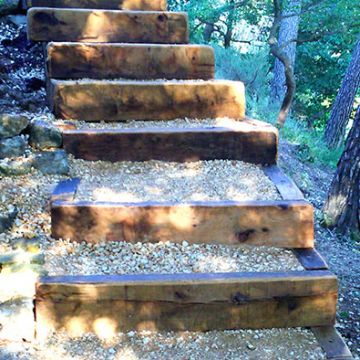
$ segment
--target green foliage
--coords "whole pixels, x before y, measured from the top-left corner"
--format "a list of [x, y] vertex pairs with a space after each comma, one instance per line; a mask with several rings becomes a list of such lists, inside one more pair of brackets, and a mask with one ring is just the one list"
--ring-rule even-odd
[[347, 0], [331, 1], [323, 0], [310, 12], [304, 14], [301, 19], [299, 40], [314, 40], [302, 43], [297, 48], [296, 68], [297, 86], [296, 100], [294, 109], [299, 117], [305, 117], [308, 123], [316, 129], [323, 129], [330, 114], [332, 104], [336, 96], [349, 63], [360, 26], [360, 6], [354, 6], [354, 2]]
[[342, 153], [343, 149], [329, 150], [323, 140], [323, 132], [318, 130], [309, 131], [309, 129], [300, 121], [290, 117], [287, 121], [284, 127], [280, 132], [280, 136], [286, 139], [291, 143], [298, 144], [298, 157], [303, 161], [315, 163], [315, 164], [328, 165], [335, 168]]
[[[341, 151], [328, 151], [322, 140], [322, 132], [330, 115], [331, 106], [335, 98], [350, 60], [352, 51], [360, 28], [360, 7], [352, 0], [302, 0], [302, 9], [295, 70], [297, 90], [291, 117], [280, 134], [290, 141], [299, 144], [299, 155], [303, 160], [329, 164], [335, 167]], [[270, 98], [269, 84], [271, 80], [274, 57], [270, 56], [267, 42], [274, 13], [273, 0], [169, 0], [170, 10], [188, 11], [192, 43], [204, 43], [209, 24], [213, 25], [209, 42], [215, 47], [217, 77], [244, 81], [246, 86], [247, 96], [247, 114], [251, 116], [274, 123], [279, 109], [277, 104], [273, 104]], [[233, 26], [231, 47], [224, 49], [224, 34]], [[288, 0], [282, 0], [282, 8], [286, 9]], [[241, 44], [245, 40], [251, 40], [251, 44]]]
[[247, 105], [247, 112], [250, 113], [255, 117], [259, 115], [257, 111], [260, 109], [266, 109], [269, 105], [269, 76], [270, 66], [268, 49], [264, 48], [251, 53], [244, 54], [233, 48], [224, 49], [223, 47], [218, 46], [214, 46], [216, 61], [216, 73], [217, 78], [224, 79], [238, 80], [244, 82], [246, 87]]

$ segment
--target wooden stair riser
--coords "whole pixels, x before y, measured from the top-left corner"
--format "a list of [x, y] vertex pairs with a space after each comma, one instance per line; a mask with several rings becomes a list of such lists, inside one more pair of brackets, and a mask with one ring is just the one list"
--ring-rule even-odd
[[207, 46], [193, 45], [115, 44], [90, 44], [68, 43], [52, 43], [48, 45], [47, 68], [48, 78], [61, 79], [79, 79], [83, 78], [100, 79], [126, 78], [131, 79], [201, 79], [206, 80], [214, 78], [214, 52], [212, 48]]
[[122, 42], [133, 43], [188, 43], [188, 23], [186, 14], [178, 12], [128, 11], [106, 10], [64, 9], [38, 8], [31, 8], [28, 12], [28, 40], [48, 42], [54, 41], [61, 42], [67, 41], [86, 42], [105, 42], [118, 43]]
[[131, 330], [174, 331], [197, 331], [272, 328], [279, 327], [320, 326], [333, 325], [335, 320], [337, 297], [337, 278], [328, 271], [309, 271], [305, 272], [275, 273], [186, 274], [160, 275], [88, 276], [48, 277], [37, 283], [35, 303], [38, 335], [43, 336], [54, 331], [65, 330], [76, 336], [89, 332], [99, 333], [106, 326], [110, 336], [119, 331], [126, 332]]
[[205, 160], [225, 159], [240, 160], [256, 164], [275, 164], [277, 157], [277, 132], [268, 127], [264, 127], [264, 131], [243, 131], [224, 128], [173, 129], [158, 129], [114, 130], [85, 130], [63, 131], [63, 146], [68, 153], [73, 154], [75, 158], [93, 161], [144, 161], [155, 160], [183, 162]]
[[51, 213], [52, 221], [52, 237], [57, 238], [69, 239], [73, 241], [96, 243], [105, 241], [150, 242], [169, 241], [179, 243], [186, 241], [190, 243], [205, 243], [212, 244], [273, 246], [287, 248], [312, 248], [314, 244], [313, 215], [313, 207], [305, 201], [286, 201], [216, 202], [192, 203], [188, 204], [156, 203], [134, 203], [68, 202], [53, 202]]
[[186, 117], [203, 119], [208, 118], [226, 117], [240, 119], [245, 117], [245, 92], [243, 83], [230, 81], [143, 81], [105, 81], [93, 80], [71, 81], [51, 80], [52, 88], [50, 92], [53, 113], [57, 118], [66, 119], [77, 119], [89, 121], [154, 120], [169, 120]]
[[99, 0], [26, 0], [26, 4], [28, 8], [33, 7], [40, 7], [63, 8], [74, 8], [97, 9], [129, 10], [157, 11], [165, 11], [167, 8], [167, 0]]

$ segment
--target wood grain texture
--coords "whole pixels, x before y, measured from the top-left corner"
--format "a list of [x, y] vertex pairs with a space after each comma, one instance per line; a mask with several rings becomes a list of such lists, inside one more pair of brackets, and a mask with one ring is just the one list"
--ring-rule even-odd
[[190, 243], [241, 244], [272, 246], [290, 248], [312, 248], [314, 244], [313, 215], [313, 207], [305, 201], [287, 201], [211, 202], [194, 202], [187, 204], [181, 204], [161, 202], [157, 203], [112, 203], [90, 202], [64, 202], [58, 201], [53, 203], [51, 212], [52, 222], [52, 237], [70, 239], [74, 241], [96, 243], [104, 241], [152, 242], [165, 241], [180, 243], [185, 240]]
[[299, 261], [306, 270], [327, 270], [328, 266], [326, 262], [320, 254], [316, 249], [294, 249], [293, 251]]
[[47, 69], [48, 77], [56, 79], [79, 79], [83, 78], [100, 79], [114, 79], [118, 78], [139, 79], [202, 79], [206, 80], [214, 78], [214, 70], [215, 64], [213, 47], [200, 45], [174, 45], [152, 44], [98, 44], [66, 43], [50, 43], [48, 47], [47, 60]]
[[115, 43], [119, 42], [134, 43], [188, 43], [188, 25], [186, 13], [174, 12], [136, 11], [98, 10], [73, 9], [31, 8], [28, 12], [28, 40], [48, 42], [52, 41], [101, 42], [99, 43], [108, 42]]
[[35, 305], [38, 333], [43, 334], [53, 330], [65, 330], [76, 336], [86, 332], [97, 332], [106, 330], [110, 333], [133, 330], [200, 331], [248, 328], [261, 328], [334, 325], [337, 297], [337, 278], [329, 272], [316, 272], [263, 273], [197, 274], [151, 275], [141, 275], [44, 278], [37, 284]]
[[275, 166], [264, 167], [263, 170], [265, 173], [271, 180], [275, 185], [284, 200], [300, 200], [305, 198], [303, 194], [292, 179], [287, 176], [278, 166], [274, 165]]
[[240, 119], [245, 117], [245, 92], [243, 83], [232, 81], [112, 81], [91, 80], [70, 81], [52, 80], [51, 100], [53, 113], [57, 118], [66, 119], [79, 119], [89, 121], [153, 120], [168, 120], [187, 117], [192, 118], [207, 118], [226, 117]]
[[346, 343], [338, 332], [334, 326], [322, 326], [320, 327], [314, 327], [310, 330], [312, 330], [319, 344], [323, 349], [326, 354], [326, 358], [329, 360], [352, 360], [354, 359]]
[[264, 123], [247, 120], [243, 121], [234, 121], [233, 127], [189, 128], [163, 128], [96, 130], [77, 130], [63, 131], [63, 146], [67, 152], [73, 154], [75, 158], [79, 158], [91, 161], [101, 160], [106, 161], [142, 161], [155, 160], [184, 162], [189, 161], [224, 159], [240, 160], [257, 164], [275, 164], [277, 157], [277, 129]]
[[40, 7], [63, 8], [74, 8], [97, 9], [131, 10], [159, 11], [165, 11], [167, 7], [167, 0], [26, 0], [27, 7]]

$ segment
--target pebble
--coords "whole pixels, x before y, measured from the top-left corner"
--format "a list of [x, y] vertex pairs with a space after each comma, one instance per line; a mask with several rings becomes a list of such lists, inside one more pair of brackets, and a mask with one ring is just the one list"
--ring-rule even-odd
[[258, 166], [240, 161], [219, 160], [184, 163], [154, 161], [140, 162], [123, 162], [113, 163], [100, 161], [92, 162], [70, 159], [70, 172], [73, 177], [80, 177], [82, 180], [76, 194], [76, 200], [133, 202], [148, 201], [173, 201], [177, 202], [196, 201], [214, 201], [231, 200], [235, 201], [256, 200], [277, 200], [282, 199], [275, 186]]

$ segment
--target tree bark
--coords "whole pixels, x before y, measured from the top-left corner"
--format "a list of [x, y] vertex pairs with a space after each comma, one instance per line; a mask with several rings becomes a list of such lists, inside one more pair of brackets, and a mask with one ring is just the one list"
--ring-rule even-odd
[[[288, 59], [289, 66], [290, 66], [294, 69], [296, 53], [296, 42], [292, 40], [297, 39], [300, 19], [300, 15], [294, 15], [294, 16], [282, 18], [280, 23], [278, 39], [278, 45], [282, 50]], [[274, 75], [271, 85], [271, 93], [273, 102], [278, 102], [283, 100], [285, 96], [287, 88], [286, 77], [285, 72], [286, 70], [282, 61], [276, 58], [273, 71]], [[289, 0], [287, 8], [282, 12], [282, 16], [286, 16], [290, 14], [299, 14], [301, 10], [301, 0]]]
[[[273, 0], [274, 8], [274, 19], [273, 24], [270, 30], [269, 42], [271, 54], [275, 56], [277, 60], [281, 62], [285, 69], [284, 73], [285, 75], [285, 81], [286, 89], [285, 96], [282, 102], [281, 108], [278, 116], [277, 123], [279, 127], [283, 126], [290, 110], [295, 93], [296, 88], [296, 84], [293, 67], [290, 58], [284, 49], [286, 44], [280, 46], [278, 42], [277, 35], [282, 22], [285, 19], [282, 11], [281, 0]], [[298, 14], [300, 10], [298, 7], [298, 9], [292, 8], [292, 10]], [[293, 16], [289, 16], [290, 18], [299, 16], [295, 15]], [[288, 43], [292, 42], [297, 39], [290, 39], [292, 40]], [[297, 0], [291, 0], [294, 1], [299, 1]]]
[[342, 84], [332, 109], [331, 114], [326, 127], [325, 134], [325, 139], [329, 148], [336, 148], [343, 144], [345, 136], [346, 129], [353, 107], [355, 97], [360, 84], [360, 35], [359, 37], [353, 53], [352, 58], [347, 70]]
[[358, 234], [360, 231], [360, 107], [359, 105], [352, 128], [347, 139], [345, 149], [339, 162], [336, 173], [331, 185], [327, 201], [324, 207], [325, 223], [330, 227], [337, 227], [343, 234], [350, 230]]

